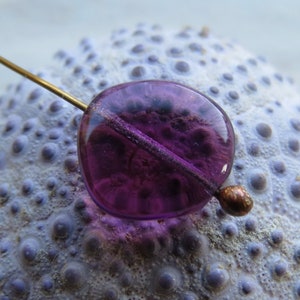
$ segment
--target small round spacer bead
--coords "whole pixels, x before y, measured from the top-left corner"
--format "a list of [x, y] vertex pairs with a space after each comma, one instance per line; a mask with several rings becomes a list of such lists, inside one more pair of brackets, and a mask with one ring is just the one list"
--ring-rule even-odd
[[216, 197], [219, 201], [221, 206], [225, 212], [231, 215], [236, 216], [243, 216], [245, 215], [252, 209], [253, 205], [253, 201], [251, 197], [245, 189], [244, 187], [238, 185], [236, 186], [228, 186], [221, 189], [215, 194]]

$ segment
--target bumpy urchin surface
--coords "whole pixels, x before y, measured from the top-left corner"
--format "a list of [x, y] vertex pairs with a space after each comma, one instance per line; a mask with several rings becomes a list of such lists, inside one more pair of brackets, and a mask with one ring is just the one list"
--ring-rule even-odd
[[120, 220], [100, 212], [87, 194], [78, 168], [76, 138], [82, 112], [24, 79], [20, 84], [10, 86], [0, 100], [1, 117], [0, 124], [0, 299], [232, 299], [300, 299], [300, 143], [300, 98], [291, 81], [276, 72], [263, 58], [254, 56], [237, 45], [209, 34], [205, 30], [199, 31], [188, 28], [179, 32], [167, 32], [156, 26], [141, 25], [133, 30], [119, 30], [101, 44], [86, 39], [81, 42], [77, 52], [58, 51], [52, 68], [45, 69], [41, 76], [88, 103], [96, 93], [115, 84], [141, 79], [163, 79], [176, 81], [192, 87], [210, 96], [228, 113], [236, 133], [236, 152], [233, 169], [227, 183], [243, 184], [253, 196], [255, 207], [246, 217], [236, 218], [224, 214], [215, 198], [200, 212], [177, 219], [137, 222]]

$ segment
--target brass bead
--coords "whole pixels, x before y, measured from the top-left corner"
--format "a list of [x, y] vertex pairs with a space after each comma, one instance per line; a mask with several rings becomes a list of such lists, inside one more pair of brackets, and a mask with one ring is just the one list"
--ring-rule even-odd
[[224, 188], [223, 188], [217, 192], [215, 196], [219, 201], [221, 206], [225, 212], [231, 215], [236, 216], [243, 216], [245, 215], [252, 209], [253, 205], [253, 201], [251, 197], [245, 189], [244, 187], [240, 186], [228, 186]]

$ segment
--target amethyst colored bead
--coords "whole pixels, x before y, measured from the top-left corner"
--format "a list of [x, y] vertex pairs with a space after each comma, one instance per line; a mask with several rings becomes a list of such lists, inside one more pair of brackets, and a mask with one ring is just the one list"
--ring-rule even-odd
[[95, 203], [105, 211], [118, 217], [136, 219], [154, 219], [177, 216], [201, 209], [211, 198], [227, 177], [231, 169], [234, 153], [234, 133], [229, 118], [221, 108], [211, 100], [195, 90], [174, 82], [152, 80], [127, 83], [112, 87], [97, 95], [84, 113], [79, 130], [79, 137], [78, 141], [80, 166], [88, 190]]

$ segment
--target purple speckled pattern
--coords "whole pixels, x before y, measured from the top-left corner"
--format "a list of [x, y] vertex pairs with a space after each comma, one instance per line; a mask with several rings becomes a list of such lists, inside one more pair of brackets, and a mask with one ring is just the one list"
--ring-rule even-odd
[[230, 172], [234, 153], [234, 134], [230, 121], [223, 110], [201, 93], [177, 83], [165, 81], [150, 80], [122, 84], [110, 88], [96, 96], [83, 116], [79, 132], [79, 155], [81, 168], [87, 188], [93, 199], [103, 210], [120, 217], [136, 219], [155, 219], [180, 215], [200, 209], [209, 201], [215, 192], [225, 180]]
[[[254, 201], [254, 206], [248, 215], [236, 218], [225, 213], [214, 196], [202, 209], [180, 217], [154, 220], [134, 220], [115, 217], [99, 208], [88, 193], [78, 164], [77, 147], [78, 133], [82, 112], [26, 79], [10, 84], [0, 97], [0, 300], [70, 299], [109, 300], [197, 300], [202, 299], [275, 300], [300, 300], [300, 110], [299, 90], [290, 78], [280, 73], [262, 57], [249, 52], [231, 40], [220, 38], [203, 28], [166, 29], [148, 24], [140, 24], [136, 27], [117, 30], [108, 36], [82, 40], [77, 49], [59, 51], [48, 68], [40, 70], [43, 78], [87, 103], [104, 90], [111, 91], [111, 87], [131, 81], [152, 80], [166, 80], [186, 85], [208, 96], [226, 111], [235, 132], [235, 153], [231, 171], [223, 185], [240, 185], [246, 188]], [[0, 68], [4, 78], [10, 71]], [[214, 118], [213, 126], [220, 123]], [[89, 110], [95, 110], [98, 106], [91, 106]]]

